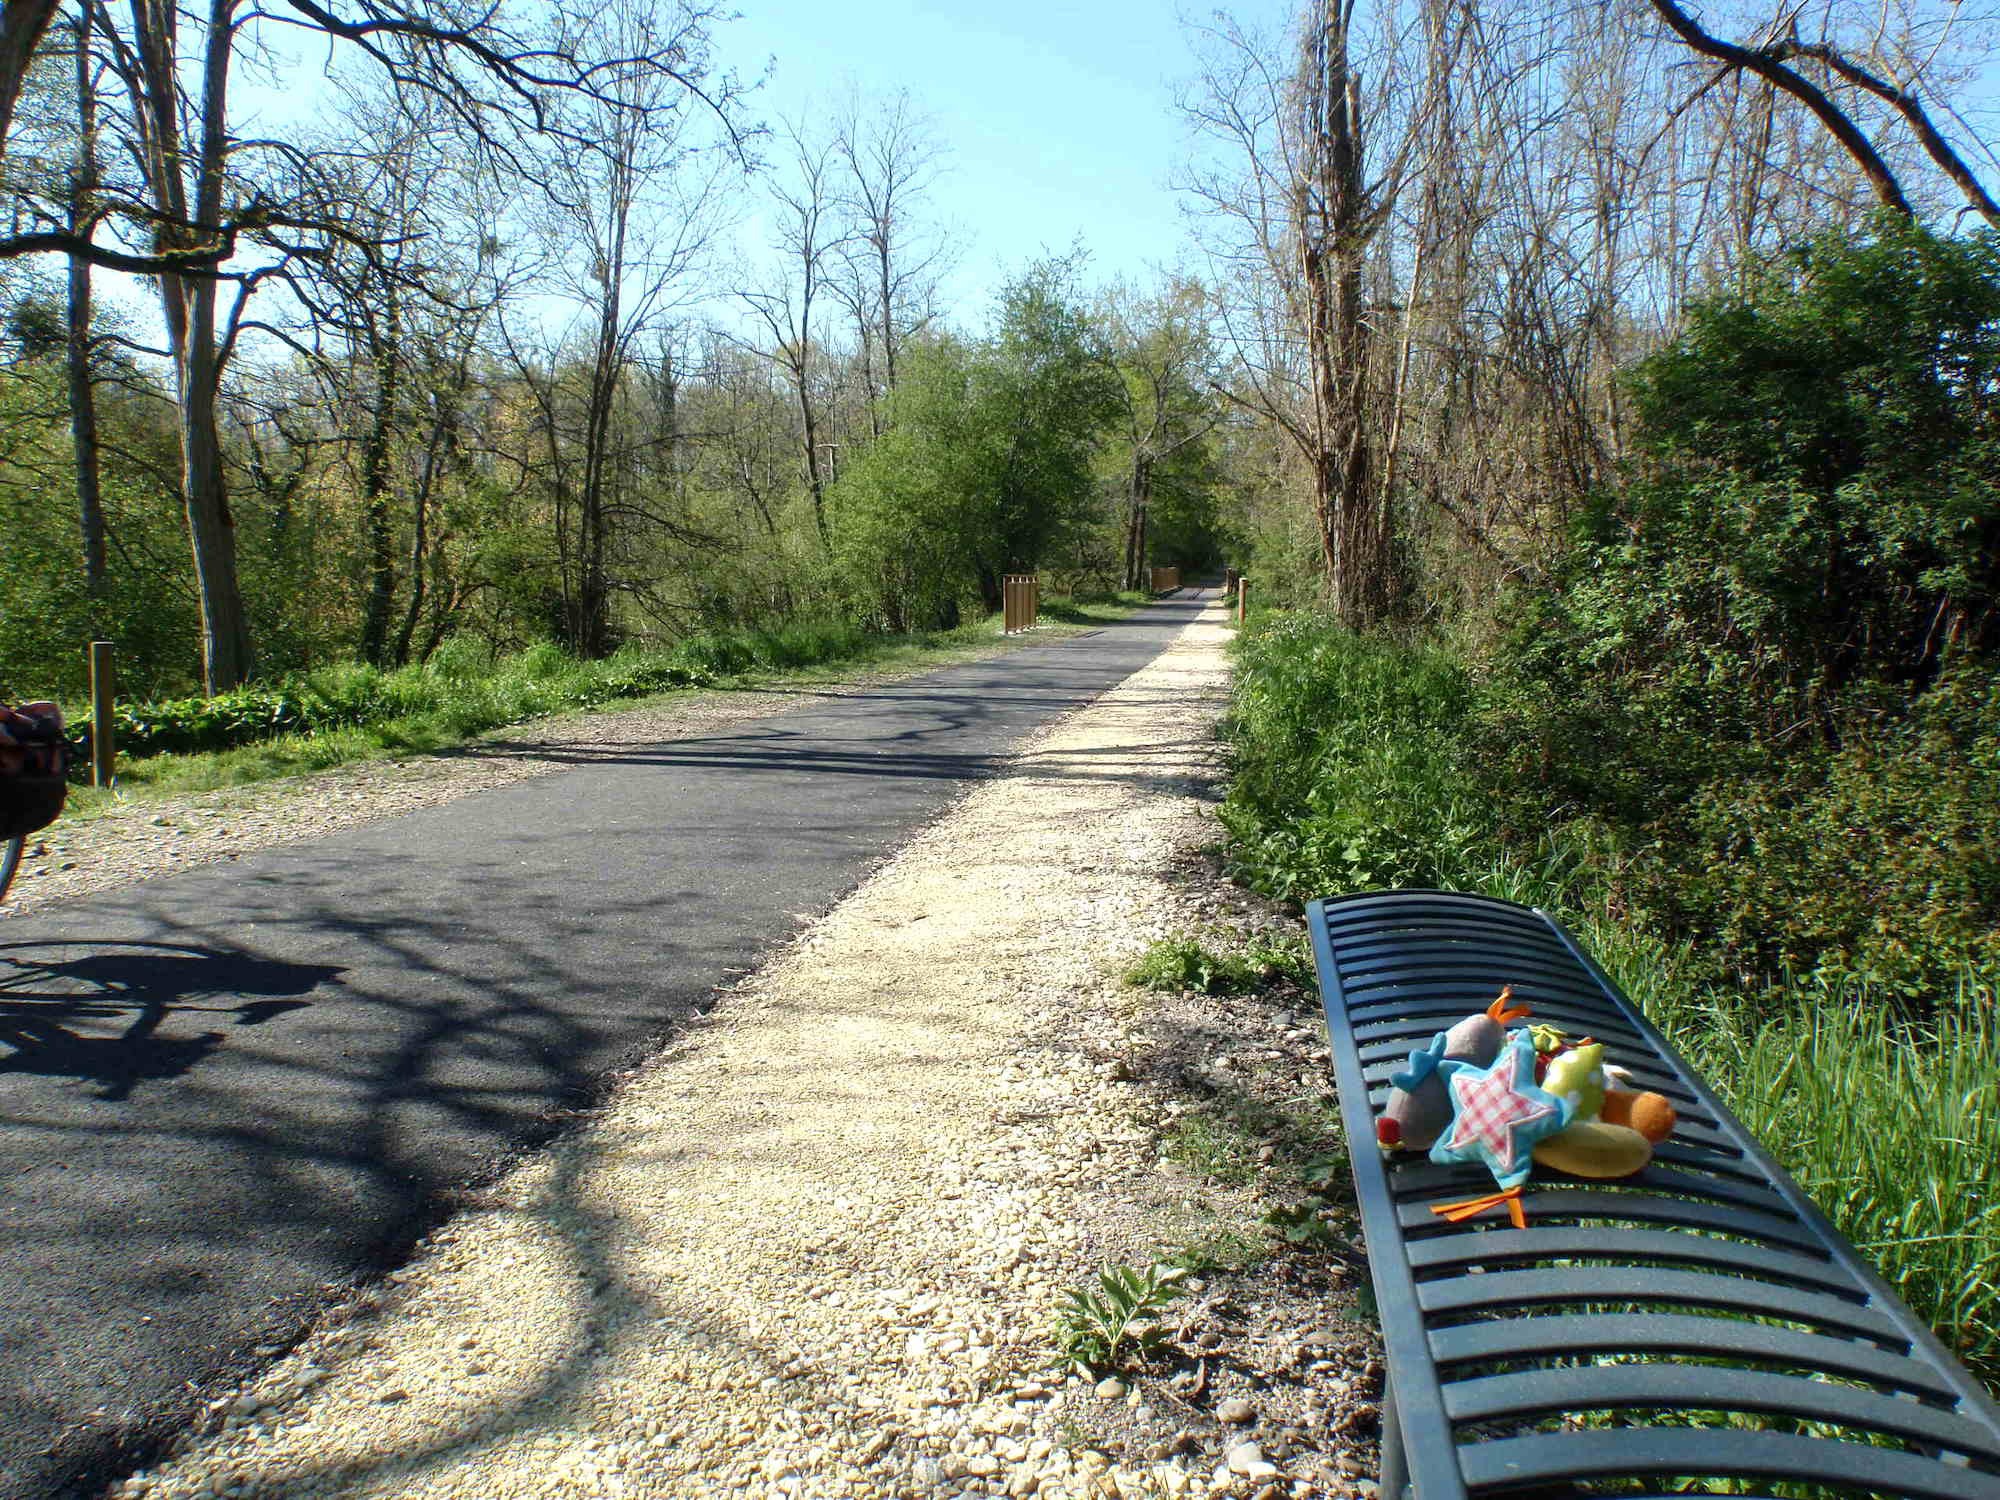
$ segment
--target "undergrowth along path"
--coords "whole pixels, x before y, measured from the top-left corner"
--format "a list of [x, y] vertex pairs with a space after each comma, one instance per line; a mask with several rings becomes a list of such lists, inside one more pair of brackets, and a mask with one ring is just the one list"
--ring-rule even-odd
[[1257, 1403], [1185, 1381], [1085, 1383], [1053, 1368], [1048, 1322], [1057, 1294], [1106, 1261], [1144, 1264], [1253, 1191], [1190, 1185], [1160, 1158], [1158, 1127], [1178, 1107], [1128, 1059], [1158, 1050], [1161, 1000], [1116, 977], [1149, 941], [1185, 930], [1198, 905], [1168, 875], [1176, 856], [1213, 835], [1214, 723], [1227, 701], [1224, 614], [1212, 605], [1152, 665], [1042, 736], [642, 1069], [591, 1122], [517, 1170], [431, 1238], [410, 1265], [207, 1414], [207, 1434], [165, 1465], [113, 1490], [122, 1500], [241, 1495], [388, 1497], [1073, 1495], [1219, 1493], [1345, 1494], [1331, 1452], [1290, 1432], [1251, 1442]]

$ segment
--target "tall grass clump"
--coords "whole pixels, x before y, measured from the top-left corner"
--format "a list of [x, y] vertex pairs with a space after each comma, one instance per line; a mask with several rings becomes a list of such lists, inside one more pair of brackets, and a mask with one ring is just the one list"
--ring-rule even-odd
[[1366, 889], [1421, 885], [1485, 894], [1553, 910], [1919, 1314], [1988, 1382], [2000, 1381], [2000, 1203], [1992, 1168], [2000, 1156], [2000, 1029], [1990, 1001], [1999, 976], [1992, 965], [1963, 967], [1955, 987], [1913, 1008], [1903, 987], [1868, 979], [1723, 973], [1700, 944], [1633, 900], [1618, 860], [1586, 823], [1550, 814], [1532, 839], [1517, 832], [1535, 789], [1494, 783], [1480, 748], [1482, 704], [1470, 674], [1445, 653], [1344, 634], [1322, 617], [1280, 614], [1239, 638], [1236, 698], [1226, 726], [1235, 778], [1223, 810], [1234, 872], [1259, 890], [1296, 901]]
[[[1928, 1021], [1897, 1021], [1864, 985], [1790, 993], [1770, 1013], [1704, 995], [1654, 1004], [1652, 1018], [1856, 1246], [1961, 1355], [1992, 1380], [2000, 1376], [2000, 1193], [1995, 1190], [1994, 1164], [2000, 1156], [2000, 1030], [1986, 1006], [1944, 1007]], [[1978, 976], [1967, 974], [1966, 989], [1976, 991]]]
[[1354, 636], [1313, 614], [1275, 613], [1244, 637], [1242, 672], [1227, 731], [1232, 747], [1232, 789], [1221, 814], [1231, 834], [1231, 872], [1268, 894], [1298, 902], [1336, 890], [1398, 885], [1457, 886], [1466, 878], [1459, 866], [1479, 848], [1480, 817], [1472, 788], [1455, 764], [1453, 750], [1470, 703], [1470, 681], [1462, 668], [1443, 653]]

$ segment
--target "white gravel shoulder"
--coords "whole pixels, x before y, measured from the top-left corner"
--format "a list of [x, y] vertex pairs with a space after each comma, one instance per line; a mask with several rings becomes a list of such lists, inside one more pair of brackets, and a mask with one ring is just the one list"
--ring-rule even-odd
[[638, 1074], [590, 1124], [525, 1165], [441, 1231], [357, 1314], [334, 1321], [212, 1413], [207, 1430], [164, 1465], [114, 1487], [115, 1497], [557, 1497], [1316, 1494], [1311, 1475], [1266, 1462], [1253, 1448], [1112, 1459], [1091, 1435], [1143, 1396], [1079, 1381], [1053, 1366], [1049, 1330], [1054, 1299], [1106, 1258], [1144, 1257], [1161, 1233], [1118, 1183], [1160, 1171], [1151, 1133], [1136, 1122], [1119, 1069], [1065, 1038], [1118, 1035], [1150, 1000], [1114, 976], [1150, 940], [1175, 928], [1167, 857], [1214, 835], [1201, 810], [1216, 773], [1213, 726], [1227, 699], [1226, 629], [1220, 606], [1207, 609], [1155, 663], [1029, 745], [1005, 776], [978, 789]]

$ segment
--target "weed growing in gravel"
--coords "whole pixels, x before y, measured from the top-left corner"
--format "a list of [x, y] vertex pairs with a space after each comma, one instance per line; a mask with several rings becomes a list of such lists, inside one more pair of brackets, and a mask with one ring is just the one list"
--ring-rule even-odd
[[1191, 937], [1157, 941], [1125, 974], [1128, 984], [1161, 991], [1194, 991], [1214, 995], [1243, 993], [1254, 988], [1259, 978], [1259, 969], [1246, 958], [1213, 952]]
[[1287, 1244], [1300, 1249], [1326, 1250], [1345, 1246], [1344, 1237], [1326, 1216], [1352, 1206], [1352, 1200], [1346, 1189], [1345, 1163], [1338, 1155], [1322, 1155], [1309, 1158], [1299, 1173], [1302, 1184], [1309, 1190], [1306, 1196], [1296, 1202], [1271, 1208], [1262, 1217], [1262, 1223]]
[[1232, 1227], [1217, 1226], [1191, 1239], [1165, 1257], [1166, 1263], [1179, 1268], [1190, 1276], [1243, 1272], [1269, 1258], [1273, 1247], [1267, 1242], [1247, 1235]]
[[1259, 1180], [1260, 1168], [1269, 1165], [1275, 1176], [1274, 1187], [1291, 1181], [1305, 1187], [1339, 1192], [1340, 1176], [1315, 1183], [1311, 1175], [1318, 1163], [1337, 1159], [1326, 1154], [1341, 1140], [1337, 1106], [1321, 1094], [1299, 1095], [1275, 1103], [1245, 1091], [1233, 1089], [1214, 1093], [1204, 1104], [1181, 1115], [1160, 1132], [1161, 1149], [1169, 1159], [1220, 1184], [1246, 1185]]
[[1148, 1352], [1164, 1337], [1157, 1317], [1181, 1292], [1185, 1269], [1157, 1263], [1139, 1272], [1128, 1266], [1105, 1266], [1099, 1272], [1096, 1288], [1071, 1289], [1058, 1304], [1055, 1320], [1055, 1343], [1059, 1354], [1082, 1372], [1115, 1366], [1127, 1351]]
[[1157, 941], [1124, 974], [1127, 984], [1162, 991], [1193, 991], [1216, 996], [1253, 993], [1268, 983], [1284, 978], [1308, 987], [1313, 983], [1312, 960], [1304, 938], [1270, 939], [1253, 943], [1240, 954], [1216, 951], [1191, 936]]
[[1161, 1132], [1160, 1142], [1163, 1152], [1171, 1160], [1215, 1182], [1242, 1186], [1257, 1180], [1259, 1141], [1232, 1119], [1206, 1111], [1192, 1111], [1177, 1118]]

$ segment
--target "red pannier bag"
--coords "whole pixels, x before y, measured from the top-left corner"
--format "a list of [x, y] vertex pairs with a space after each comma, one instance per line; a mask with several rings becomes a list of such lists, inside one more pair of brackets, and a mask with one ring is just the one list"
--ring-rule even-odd
[[60, 712], [54, 703], [34, 702], [10, 709], [0, 705], [0, 841], [24, 836], [51, 824], [61, 813], [66, 795], [69, 749]]

